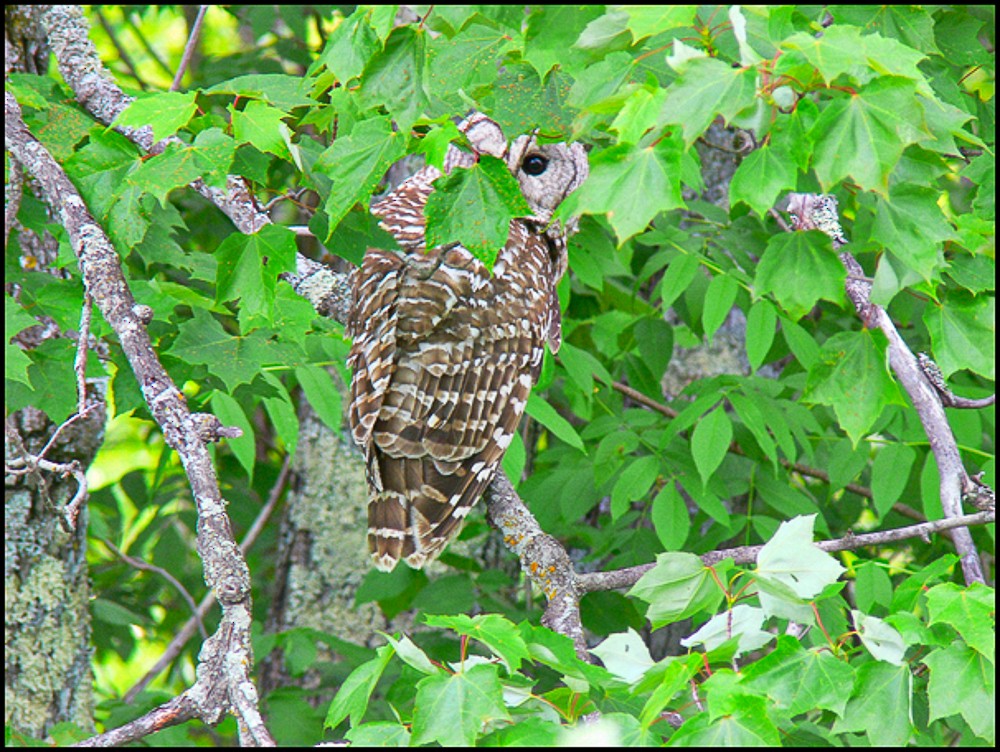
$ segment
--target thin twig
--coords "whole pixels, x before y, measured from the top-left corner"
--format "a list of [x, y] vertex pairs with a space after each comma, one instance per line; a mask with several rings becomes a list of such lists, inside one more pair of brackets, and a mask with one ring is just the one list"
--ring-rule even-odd
[[[85, 471], [76, 459], [65, 465], [62, 474], [72, 474], [77, 483], [77, 489], [73, 497], [66, 505], [60, 518], [63, 528], [71, 531], [75, 529], [80, 507], [88, 497], [88, 484]], [[60, 472], [58, 469], [53, 471]]]
[[[972, 527], [970, 526], [995, 523], [995, 511], [990, 510], [952, 518], [940, 519], [902, 528], [863, 534], [850, 533], [840, 538], [815, 542], [816, 546], [829, 553], [846, 550], [851, 550], [914, 538], [926, 539], [930, 534]], [[577, 589], [582, 593], [630, 587], [636, 583], [642, 575], [654, 568], [656, 564], [651, 563], [605, 572], [580, 573], [576, 577]], [[711, 566], [725, 559], [732, 559], [736, 565], [754, 564], [763, 545], [753, 545], [712, 551], [699, 556], [706, 566]]]
[[203, 638], [207, 639], [208, 635], [201, 618], [198, 614], [198, 607], [193, 598], [181, 582], [166, 570], [162, 568], [126, 554], [118, 548], [107, 538], [101, 540], [112, 552], [126, 563], [138, 569], [155, 573], [167, 580], [176, 589], [192, 611], [193, 617], [197, 622], [199, 630]]
[[101, 405], [100, 401], [87, 406], [81, 411], [74, 414], [56, 428], [53, 434], [37, 456], [40, 459], [44, 457], [54, 444], [57, 438], [63, 430], [79, 420], [85, 418], [88, 414]]
[[[73, 533], [79, 509], [86, 497], [88, 487], [85, 473], [77, 459], [63, 464], [44, 459], [41, 455], [33, 455], [26, 448], [18, 431], [8, 415], [5, 421], [5, 439], [11, 450], [11, 457], [5, 460], [5, 473], [14, 476], [30, 475], [35, 482], [40, 499], [45, 507], [56, 512], [60, 525], [66, 533]], [[63, 509], [59, 510], [51, 497], [48, 483], [42, 471], [64, 477], [72, 474], [77, 482], [77, 489], [73, 496]], [[81, 416], [79, 414], [62, 424], [46, 445], [43, 452], [49, 449], [58, 431]]]
[[78, 402], [77, 414], [83, 414], [86, 409], [86, 370], [89, 345], [92, 310], [92, 300], [89, 292], [85, 291], [81, 313], [77, 349], [74, 364], [74, 369], [76, 374]]
[[172, 91], [178, 91], [185, 73], [197, 46], [203, 20], [208, 8], [206, 5], [201, 5], [192, 27], [177, 71], [169, 90]]
[[107, 21], [100, 8], [95, 8], [94, 13], [103, 28], [107, 34], [119, 57], [126, 67], [132, 77], [137, 83], [140, 88], [145, 91], [147, 87], [146, 83], [139, 77], [137, 67], [126, 50], [119, 40], [115, 31]]
[[123, 695], [122, 700], [126, 705], [131, 705], [145, 688], [175, 660], [189, 640], [193, 637], [199, 626], [206, 617], [216, 601], [213, 593], [209, 591], [196, 606], [194, 613], [176, 633], [174, 637], [152, 667]]
[[14, 476], [32, 475], [39, 483], [39, 491], [46, 507], [58, 511], [48, 492], [48, 486], [40, 471], [65, 477], [72, 475], [77, 482], [77, 490], [58, 516], [61, 526], [65, 532], [73, 533], [79, 509], [86, 497], [88, 487], [85, 473], [79, 461], [74, 460], [64, 463], [59, 463], [37, 457], [26, 451], [15, 429], [8, 425], [7, 440], [12, 441], [11, 431], [17, 438], [12, 445], [16, 451], [23, 452], [21, 456], [12, 458], [5, 462], [5, 473]]
[[[173, 662], [193, 635], [197, 624], [204, 619], [216, 599], [210, 590], [195, 607], [193, 616], [181, 627], [153, 666], [123, 696], [123, 702], [128, 705], [132, 704], [140, 693], [163, 671]], [[291, 455], [286, 455], [283, 465], [265, 503], [239, 545], [244, 554], [248, 551], [264, 528], [278, 502], [285, 487], [291, 466]]]
[[26, 475], [30, 474], [35, 482], [44, 505], [49, 509], [53, 506], [48, 494], [48, 485], [38, 468], [36, 459], [28, 451], [18, 430], [13, 421], [12, 417], [8, 415], [5, 419], [5, 443], [9, 448], [10, 458], [5, 458], [5, 474], [18, 475]]
[[982, 409], [995, 404], [995, 394], [980, 399], [964, 398], [953, 393], [946, 383], [944, 376], [939, 367], [928, 354], [922, 352], [917, 354], [917, 362], [925, 377], [938, 392], [942, 401], [946, 407], [952, 407], [962, 409]]
[[785, 220], [777, 210], [772, 208], [768, 210], [768, 214], [774, 219], [775, 219], [780, 228], [785, 232], [792, 232], [792, 228], [787, 224]]

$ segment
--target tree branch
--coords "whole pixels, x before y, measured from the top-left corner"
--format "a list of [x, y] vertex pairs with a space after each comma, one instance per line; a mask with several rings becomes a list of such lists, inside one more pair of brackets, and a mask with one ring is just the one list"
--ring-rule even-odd
[[[896, 529], [862, 534], [849, 533], [840, 538], [814, 542], [816, 546], [828, 552], [858, 549], [917, 537], [926, 540], [930, 534], [965, 529], [974, 525], [995, 523], [995, 511], [990, 510], [957, 517], [931, 521]], [[651, 563], [612, 571], [579, 574], [576, 578], [576, 587], [581, 594], [589, 592], [630, 587], [656, 565]], [[726, 559], [732, 559], [737, 565], [754, 564], [763, 545], [754, 545], [712, 551], [699, 556], [706, 566], [711, 566]]]
[[198, 514], [198, 549], [205, 567], [205, 580], [224, 608], [219, 630], [203, 647], [197, 682], [183, 695], [195, 700], [199, 718], [215, 724], [229, 711], [241, 714], [240, 737], [248, 743], [266, 743], [270, 738], [256, 706], [257, 694], [249, 675], [252, 659], [249, 629], [252, 618], [249, 573], [246, 562], [235, 543], [206, 444], [198, 432], [199, 421], [189, 411], [183, 397], [159, 361], [121, 269], [119, 256], [58, 163], [26, 128], [18, 103], [10, 92], [5, 92], [5, 146], [38, 184], [47, 203], [60, 218], [76, 255], [86, 291], [116, 334], [140, 386], [147, 405], [169, 445], [177, 451], [188, 478]]
[[[928, 378], [884, 309], [870, 302], [872, 284], [864, 279], [864, 270], [851, 253], [842, 250], [840, 258], [848, 273], [846, 292], [866, 326], [879, 328], [887, 337], [890, 366], [909, 397], [926, 433], [939, 470], [939, 487], [942, 506], [947, 518], [961, 517], [963, 491], [971, 483], [963, 465], [956, 441], [949, 425], [940, 394]], [[847, 243], [840, 229], [835, 200], [831, 197], [814, 194], [790, 194], [788, 210], [795, 218], [795, 230], [819, 229], [832, 237], [836, 250]], [[977, 550], [968, 529], [960, 528], [953, 533], [953, 539], [960, 557], [966, 583], [986, 582]]]
[[[194, 613], [179, 630], [153, 666], [123, 696], [123, 702], [130, 704], [178, 655], [197, 630], [200, 624], [216, 601], [213, 593], [209, 591], [198, 604]], [[285, 487], [291, 466], [291, 455], [287, 455], [266, 502], [249, 528], [240, 544], [240, 549], [245, 555], [259, 536], [274, 510]]]
[[179, 91], [183, 77], [188, 67], [196, 49], [203, 21], [208, 8], [206, 5], [200, 5], [195, 20], [190, 31], [188, 39], [177, 71], [170, 88], [171, 91]]
[[541, 621], [545, 626], [572, 639], [578, 655], [583, 660], [590, 660], [579, 612], [579, 600], [582, 594], [577, 587], [578, 576], [564, 547], [553, 537], [544, 532], [518, 495], [504, 473], [499, 471], [485, 493], [488, 521], [501, 532], [505, 545], [519, 557], [522, 569], [546, 596], [548, 603]]

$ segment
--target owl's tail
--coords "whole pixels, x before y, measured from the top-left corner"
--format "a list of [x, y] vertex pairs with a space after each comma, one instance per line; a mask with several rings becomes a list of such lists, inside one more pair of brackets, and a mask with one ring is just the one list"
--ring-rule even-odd
[[391, 571], [401, 559], [414, 568], [420, 568], [438, 556], [448, 543], [458, 535], [465, 518], [493, 478], [500, 458], [487, 465], [476, 455], [462, 462], [448, 463], [435, 462], [432, 458], [395, 458], [376, 452], [382, 490], [372, 490], [368, 508], [368, 544], [376, 567], [383, 571]]

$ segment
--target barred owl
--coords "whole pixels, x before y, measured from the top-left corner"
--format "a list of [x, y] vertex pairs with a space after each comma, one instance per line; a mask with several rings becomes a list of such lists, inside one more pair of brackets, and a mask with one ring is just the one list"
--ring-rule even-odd
[[476, 112], [459, 125], [473, 149], [472, 154], [450, 146], [444, 166], [449, 173], [455, 166], [470, 167], [485, 153], [504, 160], [517, 179], [532, 215], [511, 220], [507, 240], [491, 272], [459, 243], [425, 249], [425, 204], [441, 171], [427, 165], [371, 207], [382, 227], [394, 235], [403, 252], [369, 249], [355, 277], [348, 333], [354, 338], [348, 362], [353, 368], [349, 417], [354, 439], [365, 454], [369, 489], [368, 544], [376, 567], [389, 572], [402, 559], [416, 569], [435, 557], [460, 530], [464, 518], [491, 481], [515, 431], [541, 367], [545, 341], [555, 353], [562, 337], [556, 285], [567, 267], [566, 234], [576, 228], [550, 221], [554, 210], [588, 175], [587, 155], [580, 144], [541, 144], [532, 136], [521, 136], [509, 145], [498, 124]]

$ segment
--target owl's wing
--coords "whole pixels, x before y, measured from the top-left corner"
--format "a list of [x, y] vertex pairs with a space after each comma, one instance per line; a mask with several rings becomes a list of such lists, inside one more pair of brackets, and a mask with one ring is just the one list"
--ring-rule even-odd
[[405, 271], [405, 260], [397, 253], [370, 250], [365, 256], [356, 276], [353, 290], [351, 314], [346, 333], [354, 339], [346, 364], [353, 370], [349, 419], [355, 442], [362, 447], [368, 447], [375, 421], [378, 415], [395, 367], [398, 316], [396, 310], [402, 276]]
[[[518, 424], [540, 366], [545, 335], [539, 303], [546, 303], [545, 294], [527, 294], [490, 277], [484, 266], [465, 249], [457, 246], [433, 251], [429, 257], [369, 251], [376, 258], [391, 254], [396, 260], [380, 264], [373, 259], [371, 269], [389, 269], [385, 283], [374, 290], [392, 290], [380, 303], [358, 308], [362, 316], [387, 316], [393, 320], [390, 338], [382, 320], [360, 319], [352, 354], [355, 358], [351, 418], [357, 442], [365, 447], [373, 490], [369, 508], [369, 541], [378, 567], [390, 570], [401, 557], [414, 567], [437, 555], [457, 531], [467, 513], [490, 482]], [[388, 373], [384, 381], [360, 373], [364, 363], [374, 363], [376, 376]], [[359, 294], [366, 281], [363, 266]], [[383, 362], [391, 355], [391, 364], [387, 371]], [[377, 395], [367, 391], [381, 386]]]
[[[392, 233], [407, 253], [369, 250], [356, 280], [351, 361], [354, 371], [350, 417], [355, 440], [365, 450], [371, 494], [369, 505], [369, 545], [378, 568], [391, 570], [401, 557], [416, 568], [440, 553], [491, 480], [516, 429], [541, 365], [545, 338], [558, 342], [558, 325], [551, 322], [553, 294], [549, 250], [544, 241], [521, 222], [514, 220], [493, 277], [479, 260], [458, 244], [425, 250], [423, 209], [439, 171], [427, 166], [371, 207], [385, 229]], [[456, 151], [452, 161], [456, 164], [471, 158]]]
[[[393, 373], [371, 437], [382, 452], [394, 457], [431, 457], [440, 468], [454, 469], [454, 464], [478, 454], [508, 431], [504, 425], [509, 406], [515, 427], [541, 362], [543, 334], [540, 315], [531, 309], [532, 299], [504, 290], [503, 280], [491, 279], [483, 265], [463, 248], [458, 245], [443, 251], [432, 272], [421, 272], [410, 258], [395, 303], [396, 329]], [[511, 436], [506, 434], [504, 448]]]
[[[405, 255], [371, 248], [366, 254], [356, 276], [353, 290], [352, 313], [346, 333], [354, 339], [347, 363], [353, 370], [349, 418], [355, 442], [362, 447], [369, 446], [372, 430], [395, 366], [397, 329], [400, 317], [396, 302], [412, 293], [412, 271], [408, 273]], [[381, 219], [380, 225], [392, 234], [401, 247], [410, 252], [425, 254], [424, 243], [425, 218], [422, 211], [433, 187], [431, 182], [442, 174], [432, 167], [424, 167], [380, 200], [372, 204], [371, 212]], [[404, 308], [403, 314], [408, 319], [412, 313], [412, 305]]]
[[[427, 165], [370, 207], [385, 230], [391, 233], [407, 255], [369, 248], [356, 277], [353, 293], [352, 317], [347, 333], [355, 339], [347, 364], [354, 369], [350, 418], [354, 439], [359, 446], [367, 447], [395, 366], [397, 336], [412, 349], [438, 327], [461, 299], [472, 306], [476, 294], [489, 280], [489, 273], [477, 259], [460, 247], [427, 250], [424, 246], [425, 222], [424, 210], [435, 180], [443, 173]], [[453, 358], [462, 356], [462, 338], [470, 334], [467, 328], [453, 331], [448, 356]], [[447, 167], [467, 166], [472, 157], [451, 147]], [[427, 404], [416, 418], [427, 418], [432, 411], [444, 420], [449, 413], [448, 406]], [[448, 374], [439, 386], [446, 391], [456, 386], [457, 379]], [[443, 364], [431, 365], [427, 375], [441, 380]], [[427, 347], [424, 359], [432, 358], [435, 351]]]

